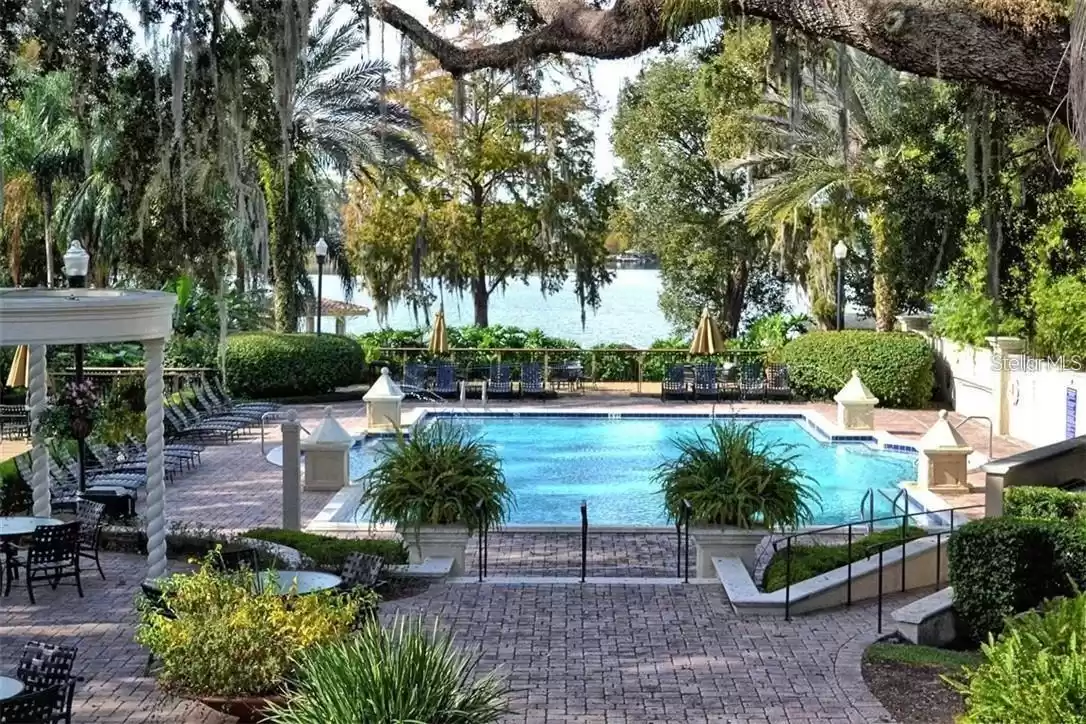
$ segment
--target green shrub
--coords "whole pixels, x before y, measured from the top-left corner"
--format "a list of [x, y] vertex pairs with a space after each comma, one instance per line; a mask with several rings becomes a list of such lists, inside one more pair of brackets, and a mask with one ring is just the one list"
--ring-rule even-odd
[[226, 371], [231, 392], [239, 397], [252, 398], [268, 398], [313, 395], [331, 391], [336, 388], [358, 383], [361, 378], [363, 359], [361, 347], [351, 338], [334, 335], [258, 333], [233, 335], [228, 339], [226, 351]]
[[424, 526], [458, 524], [473, 530], [478, 527], [480, 512], [491, 525], [501, 524], [515, 502], [501, 469], [501, 461], [494, 449], [455, 425], [439, 422], [412, 431], [410, 437], [398, 436], [393, 443], [378, 450], [375, 463], [364, 479], [366, 488], [360, 504], [369, 507], [371, 521], [375, 523], [394, 523], [406, 533]]
[[1004, 515], [1009, 517], [1024, 518], [1037, 518], [1061, 520], [1072, 520], [1086, 517], [1086, 495], [1049, 487], [1017, 486], [1008, 488], [1004, 492]]
[[269, 720], [278, 724], [328, 724], [354, 722], [420, 722], [458, 724], [495, 724], [511, 712], [508, 703], [509, 688], [506, 680], [492, 673], [480, 675], [476, 672], [481, 654], [461, 652], [454, 647], [451, 637], [418, 621], [398, 619], [386, 629], [375, 621], [364, 628], [356, 636], [305, 652], [300, 657], [296, 684], [285, 707], [276, 707]]
[[346, 539], [304, 532], [272, 528], [258, 528], [247, 531], [242, 536], [284, 545], [297, 550], [312, 560], [318, 567], [338, 573], [341, 569], [346, 558], [353, 553], [377, 555], [383, 558], [386, 564], [391, 565], [404, 564], [408, 562], [408, 553], [401, 540], [366, 539]]
[[1006, 617], [1032, 609], [1047, 599], [1070, 594], [1086, 582], [1086, 530], [1079, 524], [1062, 521], [1021, 519], [1002, 517], [974, 521], [965, 525], [950, 538], [948, 545], [950, 583], [954, 588], [955, 611], [967, 634], [975, 640], [982, 641], [990, 634], [1001, 632]]
[[32, 492], [28, 482], [22, 480], [16, 468], [14, 458], [0, 462], [0, 515], [9, 515], [18, 514], [30, 510], [32, 503]]
[[863, 381], [884, 407], [920, 408], [930, 400], [934, 381], [934, 353], [923, 336], [906, 333], [881, 333], [868, 331], [851, 330], [839, 332], [812, 332], [801, 336], [785, 345], [781, 353], [781, 361], [788, 365], [792, 387], [798, 394], [813, 399], [831, 399], [847, 383], [853, 369], [858, 370]]
[[1024, 330], [1024, 323], [1019, 319], [1001, 311], [998, 304], [983, 291], [972, 289], [968, 284], [953, 282], [931, 296], [934, 310], [931, 324], [933, 332], [948, 339], [977, 347], [987, 347], [986, 338], [990, 336], [1020, 336]]
[[277, 692], [290, 674], [296, 657], [310, 647], [325, 644], [347, 635], [361, 606], [373, 606], [376, 598], [371, 594], [346, 597], [337, 592], [318, 592], [300, 596], [283, 596], [271, 585], [254, 594], [253, 573], [223, 574], [211, 564], [213, 551], [196, 573], [174, 575], [160, 582], [163, 604], [176, 614], [173, 618], [164, 617], [146, 598], [140, 598], [137, 641], [149, 649], [159, 663], [158, 681], [164, 688], [190, 695], [240, 696]]
[[757, 526], [789, 528], [798, 526], [811, 519], [812, 513], [809, 503], [817, 504], [818, 498], [809, 478], [796, 464], [796, 456], [787, 445], [759, 442], [757, 429], [752, 425], [712, 423], [707, 436], [697, 432], [673, 440], [680, 453], [676, 458], [664, 462], [657, 468], [655, 479], [663, 492], [665, 508], [671, 520], [682, 520], [685, 500], [691, 502], [691, 522], [704, 525], [727, 525], [749, 528]]
[[[842, 567], [849, 563], [849, 552], [847, 544], [837, 545], [818, 544], [792, 546], [791, 582], [796, 583]], [[856, 562], [876, 553], [901, 545], [903, 531], [899, 528], [877, 531], [861, 538], [854, 539], [851, 560]], [[764, 571], [762, 584], [763, 590], [769, 592], [784, 588], [789, 582], [788, 574], [787, 549], [782, 547], [774, 553]], [[906, 541], [925, 536], [923, 529], [910, 526], [905, 532]]]
[[1035, 332], [1033, 340], [1040, 355], [1052, 357], [1061, 356], [1075, 356], [1081, 358], [1086, 356], [1086, 278], [1077, 278], [1071, 274], [1042, 283], [1035, 278], [1032, 296]]
[[999, 638], [982, 646], [984, 661], [974, 669], [966, 668], [965, 682], [957, 682], [956, 687], [965, 697], [966, 713], [957, 721], [961, 724], [1005, 724], [1034, 721], [1038, 724], [1081, 724], [1086, 721], [1086, 595], [1054, 600], [1040, 612], [1030, 612], [1009, 621], [1006, 630]]
[[638, 354], [608, 351], [613, 350], [632, 350], [637, 348], [624, 343], [608, 343], [594, 346], [590, 355], [586, 355], [587, 374], [595, 373], [595, 381], [629, 381], [637, 379], [637, 372]]

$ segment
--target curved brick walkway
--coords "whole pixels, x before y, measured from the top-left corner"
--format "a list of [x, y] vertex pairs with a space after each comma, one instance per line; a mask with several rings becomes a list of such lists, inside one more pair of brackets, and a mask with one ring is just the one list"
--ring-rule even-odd
[[[463, 646], [479, 648], [484, 668], [502, 667], [515, 689], [513, 722], [586, 724], [702, 722], [809, 724], [868, 724], [891, 721], [859, 679], [859, 656], [875, 629], [872, 605], [801, 618], [789, 623], [777, 618], [737, 618], [716, 586], [516, 585], [436, 585], [420, 596], [386, 604], [384, 614], [439, 616]], [[133, 605], [144, 564], [142, 556], [104, 553], [107, 581], [86, 575], [86, 599], [78, 599], [73, 588], [41, 589], [38, 606], [30, 606], [22, 590], [0, 602], [0, 673], [11, 673], [23, 643], [32, 638], [76, 644], [80, 649], [76, 673], [86, 678], [76, 693], [75, 722], [90, 724], [227, 722], [200, 705], [165, 696], [142, 672], [147, 656], [133, 640], [135, 621]]]

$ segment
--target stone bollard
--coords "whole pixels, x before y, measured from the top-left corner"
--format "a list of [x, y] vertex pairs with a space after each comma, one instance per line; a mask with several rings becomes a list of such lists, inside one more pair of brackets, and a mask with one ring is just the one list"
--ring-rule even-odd
[[286, 419], [281, 423], [282, 443], [282, 504], [283, 516], [282, 527], [286, 530], [301, 530], [300, 495], [301, 491], [300, 452], [300, 427], [294, 410], [288, 410]]
[[837, 420], [839, 427], [846, 431], [874, 429], [874, 409], [879, 401], [864, 384], [860, 378], [858, 371], [853, 369], [850, 379], [834, 398], [837, 403]]
[[305, 441], [300, 446], [305, 455], [304, 490], [311, 491], [337, 491], [349, 484], [349, 451], [355, 439], [334, 419], [331, 407], [325, 407], [325, 416]]
[[938, 420], [920, 440], [918, 446], [920, 452], [918, 460], [918, 487], [936, 492], [963, 492], [968, 490], [968, 456], [974, 451], [950, 423], [946, 410], [940, 410]]
[[401, 389], [390, 376], [389, 368], [383, 367], [380, 375], [363, 398], [367, 413], [367, 432], [399, 430], [401, 423], [402, 400], [405, 396]]

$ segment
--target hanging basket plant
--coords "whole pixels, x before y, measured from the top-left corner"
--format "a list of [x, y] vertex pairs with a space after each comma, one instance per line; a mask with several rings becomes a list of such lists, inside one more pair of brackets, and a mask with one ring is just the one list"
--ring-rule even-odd
[[47, 409], [38, 426], [38, 435], [43, 438], [72, 439], [81, 440], [89, 436], [101, 414], [101, 398], [91, 381], [86, 379], [81, 381], [68, 381], [62, 388], [54, 404]]

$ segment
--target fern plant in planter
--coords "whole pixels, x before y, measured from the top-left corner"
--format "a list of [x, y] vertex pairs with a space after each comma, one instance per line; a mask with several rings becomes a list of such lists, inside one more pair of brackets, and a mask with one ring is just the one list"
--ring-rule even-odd
[[364, 479], [365, 491], [359, 504], [368, 508], [370, 522], [395, 524], [408, 545], [411, 563], [419, 563], [428, 558], [448, 557], [453, 559], [453, 576], [462, 572], [467, 539], [482, 526], [492, 527], [503, 523], [514, 504], [513, 494], [506, 483], [499, 458], [493, 447], [459, 427], [448, 423], [437, 422], [413, 431], [410, 436], [398, 435], [392, 443], [378, 451], [375, 464]]
[[690, 505], [690, 520], [697, 549], [697, 577], [711, 578], [716, 576], [712, 557], [739, 557], [748, 570], [753, 570], [756, 547], [768, 530], [797, 528], [812, 518], [812, 507], [820, 501], [808, 477], [797, 465], [797, 455], [788, 444], [760, 442], [754, 425], [713, 423], [706, 433], [696, 432], [673, 440], [679, 454], [657, 467], [656, 480], [662, 491], [667, 514], [675, 522], [685, 521], [686, 503]]

